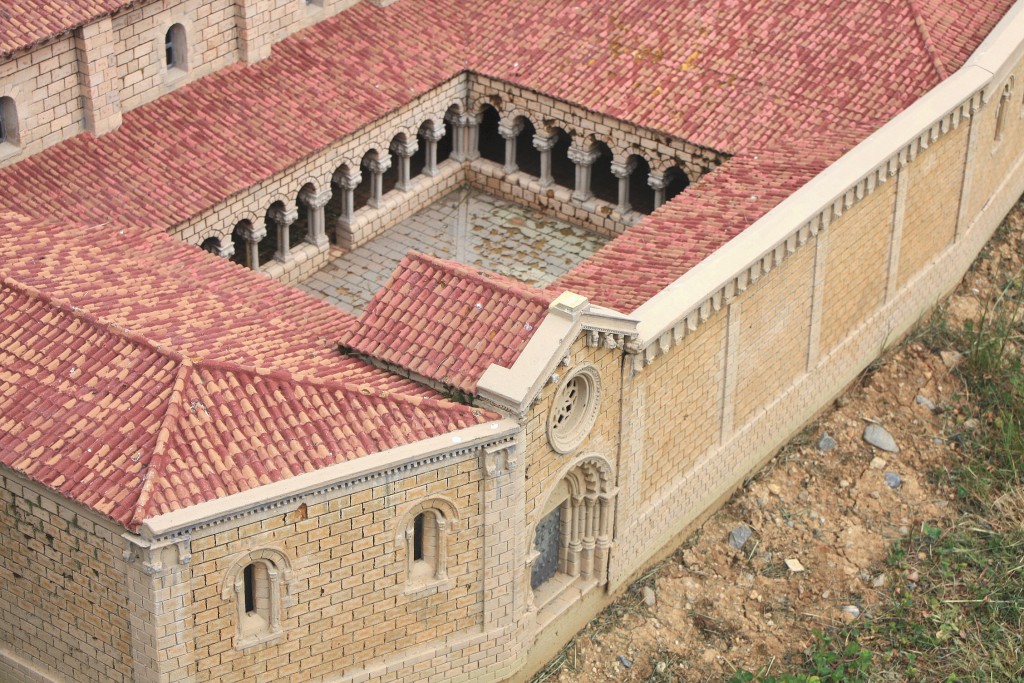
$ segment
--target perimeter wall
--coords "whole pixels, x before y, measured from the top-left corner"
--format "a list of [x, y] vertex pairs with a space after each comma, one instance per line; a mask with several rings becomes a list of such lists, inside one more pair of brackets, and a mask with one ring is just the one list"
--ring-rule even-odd
[[1024, 13], [1019, 5], [961, 70], [677, 282], [632, 314], [641, 320], [639, 345], [623, 387], [623, 461], [635, 465], [620, 472], [615, 551], [610, 572], [613, 585], [624, 581], [741, 482], [889, 345], [896, 341], [957, 283], [1024, 189], [1024, 42]]

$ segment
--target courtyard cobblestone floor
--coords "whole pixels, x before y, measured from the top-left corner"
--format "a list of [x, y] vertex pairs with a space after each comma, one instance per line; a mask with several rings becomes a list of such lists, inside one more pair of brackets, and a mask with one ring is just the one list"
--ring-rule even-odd
[[588, 257], [607, 242], [608, 238], [551, 218], [540, 212], [476, 190], [463, 188], [447, 195], [359, 248], [336, 257], [323, 268], [296, 285], [301, 289], [358, 316], [376, 292], [384, 285], [403, 256], [411, 249], [499, 273], [533, 286], [543, 287]]

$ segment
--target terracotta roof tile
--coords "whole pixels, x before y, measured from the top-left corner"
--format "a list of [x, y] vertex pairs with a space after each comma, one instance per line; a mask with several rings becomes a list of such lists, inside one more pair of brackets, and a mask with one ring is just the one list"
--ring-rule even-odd
[[368, 304], [358, 323], [342, 341], [344, 345], [360, 353], [403, 368], [460, 390], [472, 393], [480, 376], [492, 363], [511, 368], [536, 328], [547, 315], [548, 307], [557, 294], [531, 288], [501, 275], [411, 251], [400, 263], [389, 280]]
[[94, 19], [131, 4], [131, 0], [0, 0], [0, 56], [32, 45], [48, 38], [84, 25]]
[[498, 418], [495, 414], [433, 398], [393, 393], [381, 388], [313, 379], [297, 379], [286, 373], [268, 373], [230, 363], [193, 361], [6, 278], [0, 277], [0, 462], [132, 529], [149, 517], [348, 460]]

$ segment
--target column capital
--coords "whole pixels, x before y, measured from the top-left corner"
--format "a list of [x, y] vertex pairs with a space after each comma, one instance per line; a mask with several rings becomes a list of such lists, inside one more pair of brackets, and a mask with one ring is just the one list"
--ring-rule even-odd
[[533, 145], [539, 152], [548, 152], [553, 148], [557, 141], [557, 136], [554, 135], [550, 136], [542, 136], [538, 134], [534, 134], [532, 141]]
[[362, 176], [359, 170], [355, 170], [348, 173], [339, 175], [335, 177], [335, 181], [342, 189], [349, 190], [355, 189], [362, 181]]
[[266, 237], [266, 226], [258, 226], [250, 225], [244, 228], [243, 228], [241, 232], [244, 239], [248, 242], [253, 243], [257, 243]]
[[572, 145], [569, 149], [567, 154], [570, 160], [578, 166], [584, 166], [588, 167], [593, 165], [600, 156], [598, 151], [594, 145], [588, 148], [583, 148]]
[[423, 136], [425, 140], [436, 143], [442, 139], [446, 134], [446, 130], [443, 123], [431, 122], [431, 124], [422, 126], [419, 130], [419, 134]]
[[294, 207], [290, 207], [271, 212], [271, 217], [279, 226], [288, 227], [298, 219], [298, 210]]
[[332, 194], [328, 188], [320, 192], [309, 192], [305, 193], [301, 196], [301, 200], [310, 208], [315, 209], [320, 209], [326, 206], [330, 201]]
[[611, 163], [611, 173], [616, 177], [621, 179], [627, 177], [633, 173], [637, 165], [635, 159], [630, 159], [624, 162], [613, 160]]
[[399, 156], [405, 158], [409, 158], [415, 154], [419, 149], [418, 139], [414, 136], [404, 141], [400, 140], [393, 140], [390, 146], [390, 150]]
[[217, 253], [218, 256], [229, 259], [235, 255], [235, 247], [233, 242], [229, 239], [223, 240], [218, 244]]
[[457, 120], [459, 125], [464, 126], [477, 126], [481, 123], [483, 116], [483, 112], [477, 112], [473, 113], [469, 113], [460, 115]]
[[390, 155], [369, 160], [366, 164], [367, 167], [370, 172], [376, 174], [381, 175], [385, 173], [391, 168], [392, 163]]
[[648, 186], [655, 190], [664, 190], [667, 184], [667, 180], [664, 175], [652, 173], [648, 177], [647, 182]]
[[504, 123], [500, 123], [498, 127], [499, 136], [507, 140], [516, 138], [523, 130], [523, 123], [515, 123], [508, 125]]

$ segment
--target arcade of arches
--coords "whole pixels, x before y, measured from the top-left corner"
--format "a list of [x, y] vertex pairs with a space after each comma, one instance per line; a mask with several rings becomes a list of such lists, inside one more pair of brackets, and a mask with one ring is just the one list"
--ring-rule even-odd
[[593, 212], [603, 205], [605, 215], [614, 212], [620, 223], [627, 227], [682, 192], [691, 183], [692, 168], [688, 171], [677, 161], [668, 165], [661, 159], [656, 171], [651, 160], [642, 154], [616, 155], [607, 142], [557, 126], [539, 126], [525, 114], [503, 119], [496, 107], [483, 103], [474, 114], [462, 114], [458, 105], [452, 105], [441, 120], [426, 119], [413, 134], [396, 133], [386, 148], [368, 148], [355, 164], [343, 164], [334, 171], [328, 186], [320, 190], [310, 181], [297, 190], [292, 201], [277, 199], [254, 215], [238, 220], [227, 239], [209, 235], [200, 243], [203, 249], [227, 257], [256, 271], [273, 262], [288, 264], [299, 246], [310, 245], [316, 250], [327, 251], [332, 243], [344, 248], [358, 246], [349, 236], [356, 221], [384, 210], [392, 195], [430, 192], [429, 183], [419, 182], [421, 178], [437, 176], [444, 165], [484, 161], [493, 163], [494, 173], [534, 184], [550, 198], [559, 187], [569, 192], [570, 202]]

